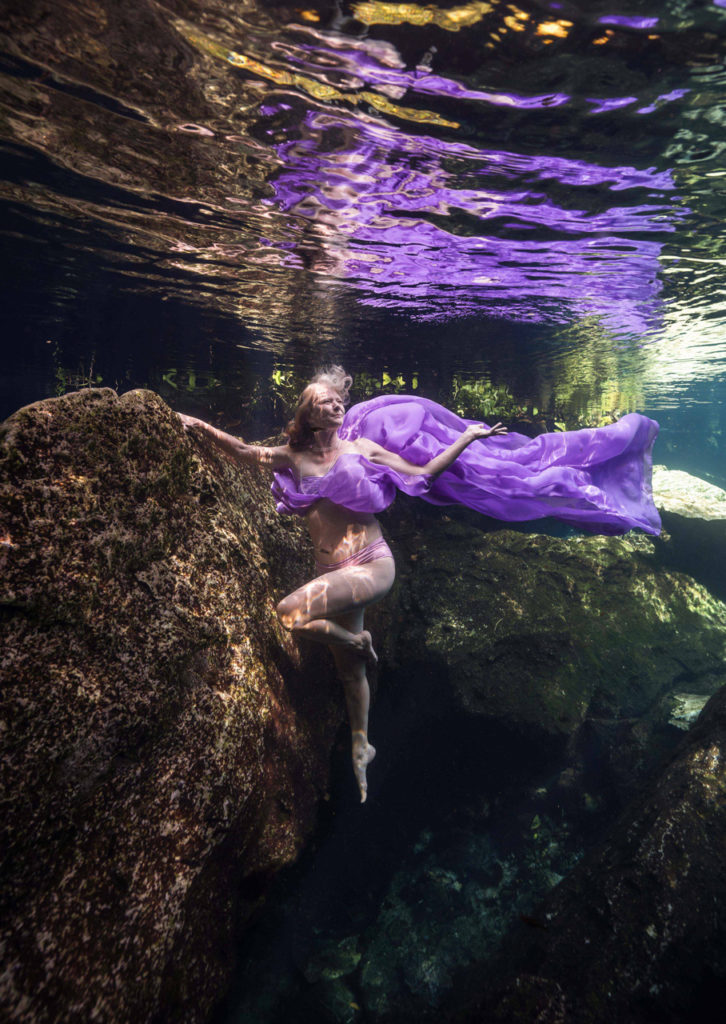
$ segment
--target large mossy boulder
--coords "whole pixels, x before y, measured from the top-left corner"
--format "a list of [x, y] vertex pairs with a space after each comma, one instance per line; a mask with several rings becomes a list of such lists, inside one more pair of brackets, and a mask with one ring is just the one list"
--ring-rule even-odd
[[400, 548], [416, 559], [399, 592], [398, 626], [392, 651], [392, 665], [424, 681], [434, 674], [452, 696], [457, 710], [547, 747], [564, 742], [588, 719], [641, 718], [660, 698], [678, 688], [711, 695], [726, 679], [726, 606], [689, 575], [660, 567], [652, 538], [633, 534], [623, 537], [548, 536], [503, 530], [485, 533], [445, 515], [437, 522], [429, 518], [420, 534], [404, 529], [396, 534]]
[[153, 393], [138, 391], [121, 396], [102, 388], [41, 402], [17, 412], [0, 428], [1, 816], [2, 889], [0, 911], [4, 971], [0, 993], [3, 1020], [43, 1022], [202, 1021], [225, 984], [233, 962], [232, 933], [259, 902], [272, 875], [295, 859], [315, 819], [317, 801], [326, 789], [330, 748], [344, 712], [337, 685], [320, 649], [302, 655], [275, 620], [275, 600], [306, 577], [308, 557], [300, 527], [275, 515], [264, 478], [233, 466], [199, 439], [186, 436], [177, 416]]

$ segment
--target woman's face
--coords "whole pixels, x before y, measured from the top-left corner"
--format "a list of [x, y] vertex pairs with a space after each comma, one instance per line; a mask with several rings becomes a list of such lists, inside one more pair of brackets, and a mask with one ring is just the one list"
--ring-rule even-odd
[[309, 420], [309, 424], [312, 429], [335, 429], [342, 424], [345, 410], [342, 399], [336, 391], [324, 385], [312, 385], [312, 394]]

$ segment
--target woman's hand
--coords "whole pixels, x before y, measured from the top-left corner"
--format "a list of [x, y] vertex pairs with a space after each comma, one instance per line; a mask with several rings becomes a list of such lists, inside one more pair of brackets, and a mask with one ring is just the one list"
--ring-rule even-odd
[[463, 433], [468, 443], [474, 440], [482, 439], [507, 433], [507, 429], [499, 422], [489, 428], [483, 424], [470, 424]]
[[205, 426], [204, 422], [199, 419], [198, 418], [181, 413], [177, 413], [186, 431], [193, 427]]

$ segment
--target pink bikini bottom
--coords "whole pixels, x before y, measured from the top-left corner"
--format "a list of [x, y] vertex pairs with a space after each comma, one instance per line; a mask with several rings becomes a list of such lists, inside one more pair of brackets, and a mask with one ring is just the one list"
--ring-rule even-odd
[[348, 557], [334, 563], [328, 564], [320, 563], [316, 558], [316, 565], [319, 576], [345, 567], [361, 565], [386, 557], [393, 557], [390, 549], [384, 538], [380, 538]]

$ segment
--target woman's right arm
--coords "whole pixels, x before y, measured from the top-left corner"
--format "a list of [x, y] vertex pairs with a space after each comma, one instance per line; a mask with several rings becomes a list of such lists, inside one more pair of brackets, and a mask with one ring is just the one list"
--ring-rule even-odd
[[218, 448], [237, 462], [247, 465], [257, 465], [277, 469], [286, 468], [290, 463], [288, 446], [272, 447], [246, 444], [242, 439], [226, 433], [199, 419], [185, 414], [178, 413], [185, 429], [198, 429], [213, 441]]

